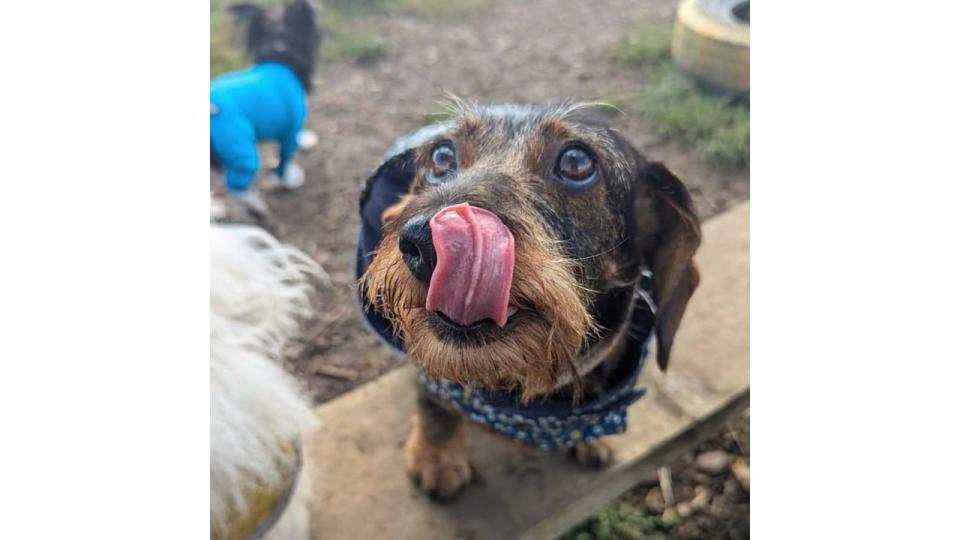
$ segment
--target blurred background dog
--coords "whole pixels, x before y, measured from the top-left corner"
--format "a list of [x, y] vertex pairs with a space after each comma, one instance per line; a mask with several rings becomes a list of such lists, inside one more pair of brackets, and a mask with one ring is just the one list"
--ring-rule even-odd
[[299, 321], [310, 314], [311, 279], [326, 277], [322, 269], [302, 252], [282, 244], [259, 228], [243, 225], [211, 225], [210, 413], [211, 421], [210, 489], [211, 537], [215, 539], [253, 538], [302, 539], [309, 538], [309, 505], [312, 499], [309, 465], [302, 450], [311, 428], [315, 427], [314, 416], [296, 381], [281, 366], [283, 346], [299, 331]]
[[238, 27], [245, 36], [246, 53], [256, 62], [252, 67], [222, 75], [211, 82], [210, 98], [211, 166], [213, 171], [225, 174], [227, 189], [231, 196], [255, 214], [262, 215], [268, 210], [259, 195], [249, 190], [260, 168], [257, 142], [279, 143], [279, 161], [272, 174], [273, 183], [283, 188], [292, 189], [303, 184], [305, 177], [303, 170], [294, 160], [308, 112], [306, 100], [312, 86], [311, 79], [322, 37], [317, 21], [316, 10], [308, 0], [293, 0], [285, 6], [281, 19], [274, 21], [261, 6], [253, 4], [236, 4], [229, 7]]

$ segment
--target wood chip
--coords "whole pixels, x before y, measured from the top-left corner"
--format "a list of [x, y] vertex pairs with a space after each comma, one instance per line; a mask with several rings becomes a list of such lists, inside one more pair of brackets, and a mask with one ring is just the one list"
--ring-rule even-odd
[[664, 502], [665, 507], [669, 509], [675, 505], [675, 499], [672, 484], [672, 479], [670, 469], [667, 467], [660, 467], [658, 470], [658, 476], [660, 483], [661, 492]]
[[321, 365], [315, 368], [315, 374], [348, 381], [355, 381], [360, 377], [360, 373], [355, 370], [332, 365]]
[[733, 475], [746, 492], [750, 490], [750, 467], [748, 461], [742, 458], [738, 458], [732, 465], [731, 468]]
[[702, 509], [707, 507], [712, 496], [711, 490], [705, 486], [697, 486], [695, 489], [695, 495], [690, 502], [691, 507], [696, 510]]

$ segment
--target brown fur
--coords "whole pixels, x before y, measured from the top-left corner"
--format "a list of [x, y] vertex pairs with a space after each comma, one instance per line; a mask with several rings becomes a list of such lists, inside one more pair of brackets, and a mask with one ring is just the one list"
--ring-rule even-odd
[[582, 465], [587, 467], [600, 468], [607, 466], [613, 461], [614, 453], [613, 449], [609, 443], [604, 439], [599, 439], [594, 441], [579, 443], [574, 447], [573, 452], [575, 459]]
[[405, 444], [405, 464], [412, 481], [432, 497], [442, 500], [450, 499], [471, 481], [472, 473], [465, 444], [465, 428], [463, 416], [447, 409], [421, 392], [418, 401], [418, 414], [412, 418], [413, 428]]
[[[653, 295], [659, 307], [655, 331], [659, 343], [658, 362], [665, 370], [674, 334], [700, 276], [691, 259], [700, 241], [699, 225], [689, 196], [682, 184], [664, 165], [648, 162], [624, 137], [576, 105], [487, 108], [455, 103], [456, 120], [445, 134], [413, 150], [415, 173], [410, 192], [399, 203], [385, 211], [381, 242], [361, 284], [369, 301], [395, 324], [412, 362], [433, 377], [506, 390], [524, 401], [549, 394], [570, 399], [602, 393], [633, 360], [623, 358], [619, 343], [629, 337], [622, 330], [632, 305], [632, 291], [644, 267], [654, 271]], [[496, 212], [515, 238], [515, 265], [509, 303], [519, 309], [505, 328], [475, 343], [449, 338], [425, 308], [427, 288], [407, 267], [398, 246], [399, 230], [409, 221], [461, 202]], [[448, 494], [470, 481], [461, 421], [447, 418], [458, 413], [422, 403], [407, 445], [408, 471], [426, 491]], [[583, 189], [557, 181], [554, 165], [570, 143], [587, 147], [595, 159], [599, 180]], [[443, 183], [431, 184], [426, 180], [434, 146], [445, 141], [456, 149], [457, 171]], [[597, 466], [612, 461], [612, 450], [603, 440], [577, 446], [573, 453], [581, 463]], [[578, 371], [578, 359], [600, 342], [605, 344], [601, 366], [585, 374]], [[428, 435], [437, 430], [449, 433], [445, 438]]]
[[402, 330], [408, 353], [415, 363], [433, 377], [450, 379], [462, 384], [476, 382], [489, 387], [519, 387], [525, 400], [550, 390], [562, 370], [570, 366], [592, 328], [591, 322], [570, 262], [544, 249], [522, 249], [523, 243], [518, 237], [511, 303], [521, 308], [511, 332], [503, 338], [480, 347], [464, 347], [438, 339], [430, 328], [431, 322], [425, 308], [427, 287], [415, 279], [402, 262], [397, 245], [396, 232], [392, 231], [384, 237], [383, 246], [387, 253], [378, 253], [366, 275], [367, 291], [381, 291], [381, 305]]

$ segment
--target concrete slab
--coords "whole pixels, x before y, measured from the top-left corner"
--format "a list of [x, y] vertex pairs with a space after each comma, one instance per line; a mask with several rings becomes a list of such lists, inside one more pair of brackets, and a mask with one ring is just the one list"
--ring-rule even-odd
[[702, 272], [702, 286], [691, 301], [677, 338], [669, 372], [662, 376], [651, 362], [639, 383], [649, 388], [648, 395], [630, 409], [628, 433], [613, 438], [617, 454], [615, 464], [602, 471], [584, 470], [562, 454], [524, 452], [485, 431], [473, 428], [467, 436], [479, 482], [469, 487], [456, 502], [444, 505], [433, 503], [413, 488], [404, 474], [402, 449], [414, 407], [413, 370], [405, 366], [318, 408], [324, 427], [309, 451], [316, 466], [315, 487], [319, 499], [314, 514], [315, 539], [503, 540], [513, 538], [552, 539], [592, 514], [717, 428], [749, 404], [749, 202], [703, 225], [704, 241], [698, 259]]

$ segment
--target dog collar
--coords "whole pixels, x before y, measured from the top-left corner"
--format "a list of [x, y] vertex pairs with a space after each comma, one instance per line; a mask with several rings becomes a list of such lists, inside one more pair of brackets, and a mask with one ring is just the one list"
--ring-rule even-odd
[[[418, 378], [428, 390], [477, 422], [488, 426], [495, 431], [532, 447], [546, 450], [571, 447], [582, 442], [589, 442], [604, 436], [621, 433], [626, 429], [627, 407], [642, 397], [647, 389], [634, 387], [643, 368], [653, 332], [656, 308], [648, 291], [650, 274], [646, 272], [634, 290], [634, 300], [627, 324], [623, 357], [631, 359], [632, 369], [607, 392], [593, 399], [575, 404], [568, 400], [543, 398], [522, 404], [516, 395], [497, 390], [461, 385], [448, 380], [432, 378], [420, 371]], [[382, 214], [408, 191], [414, 172], [410, 149], [438, 132], [438, 125], [433, 125], [402, 138], [392, 147], [383, 164], [369, 176], [360, 197], [361, 228], [359, 233], [356, 264], [357, 279], [367, 270], [380, 239]], [[404, 352], [404, 341], [389, 321], [368, 304], [361, 291], [358, 296], [362, 317], [372, 332], [397, 352]], [[583, 364], [582, 375], [595, 367], [588, 361]]]
[[538, 399], [522, 404], [516, 395], [474, 386], [465, 386], [443, 379], [433, 379], [421, 371], [417, 377], [429, 391], [462, 412], [474, 421], [487, 426], [501, 434], [535, 448], [546, 450], [572, 447], [579, 443], [592, 441], [601, 437], [625, 432], [627, 408], [646, 394], [646, 388], [635, 386], [644, 366], [652, 334], [654, 307], [646, 291], [638, 287], [623, 354], [634, 363], [630, 372], [605, 393], [591, 400], [574, 404], [570, 400]]

